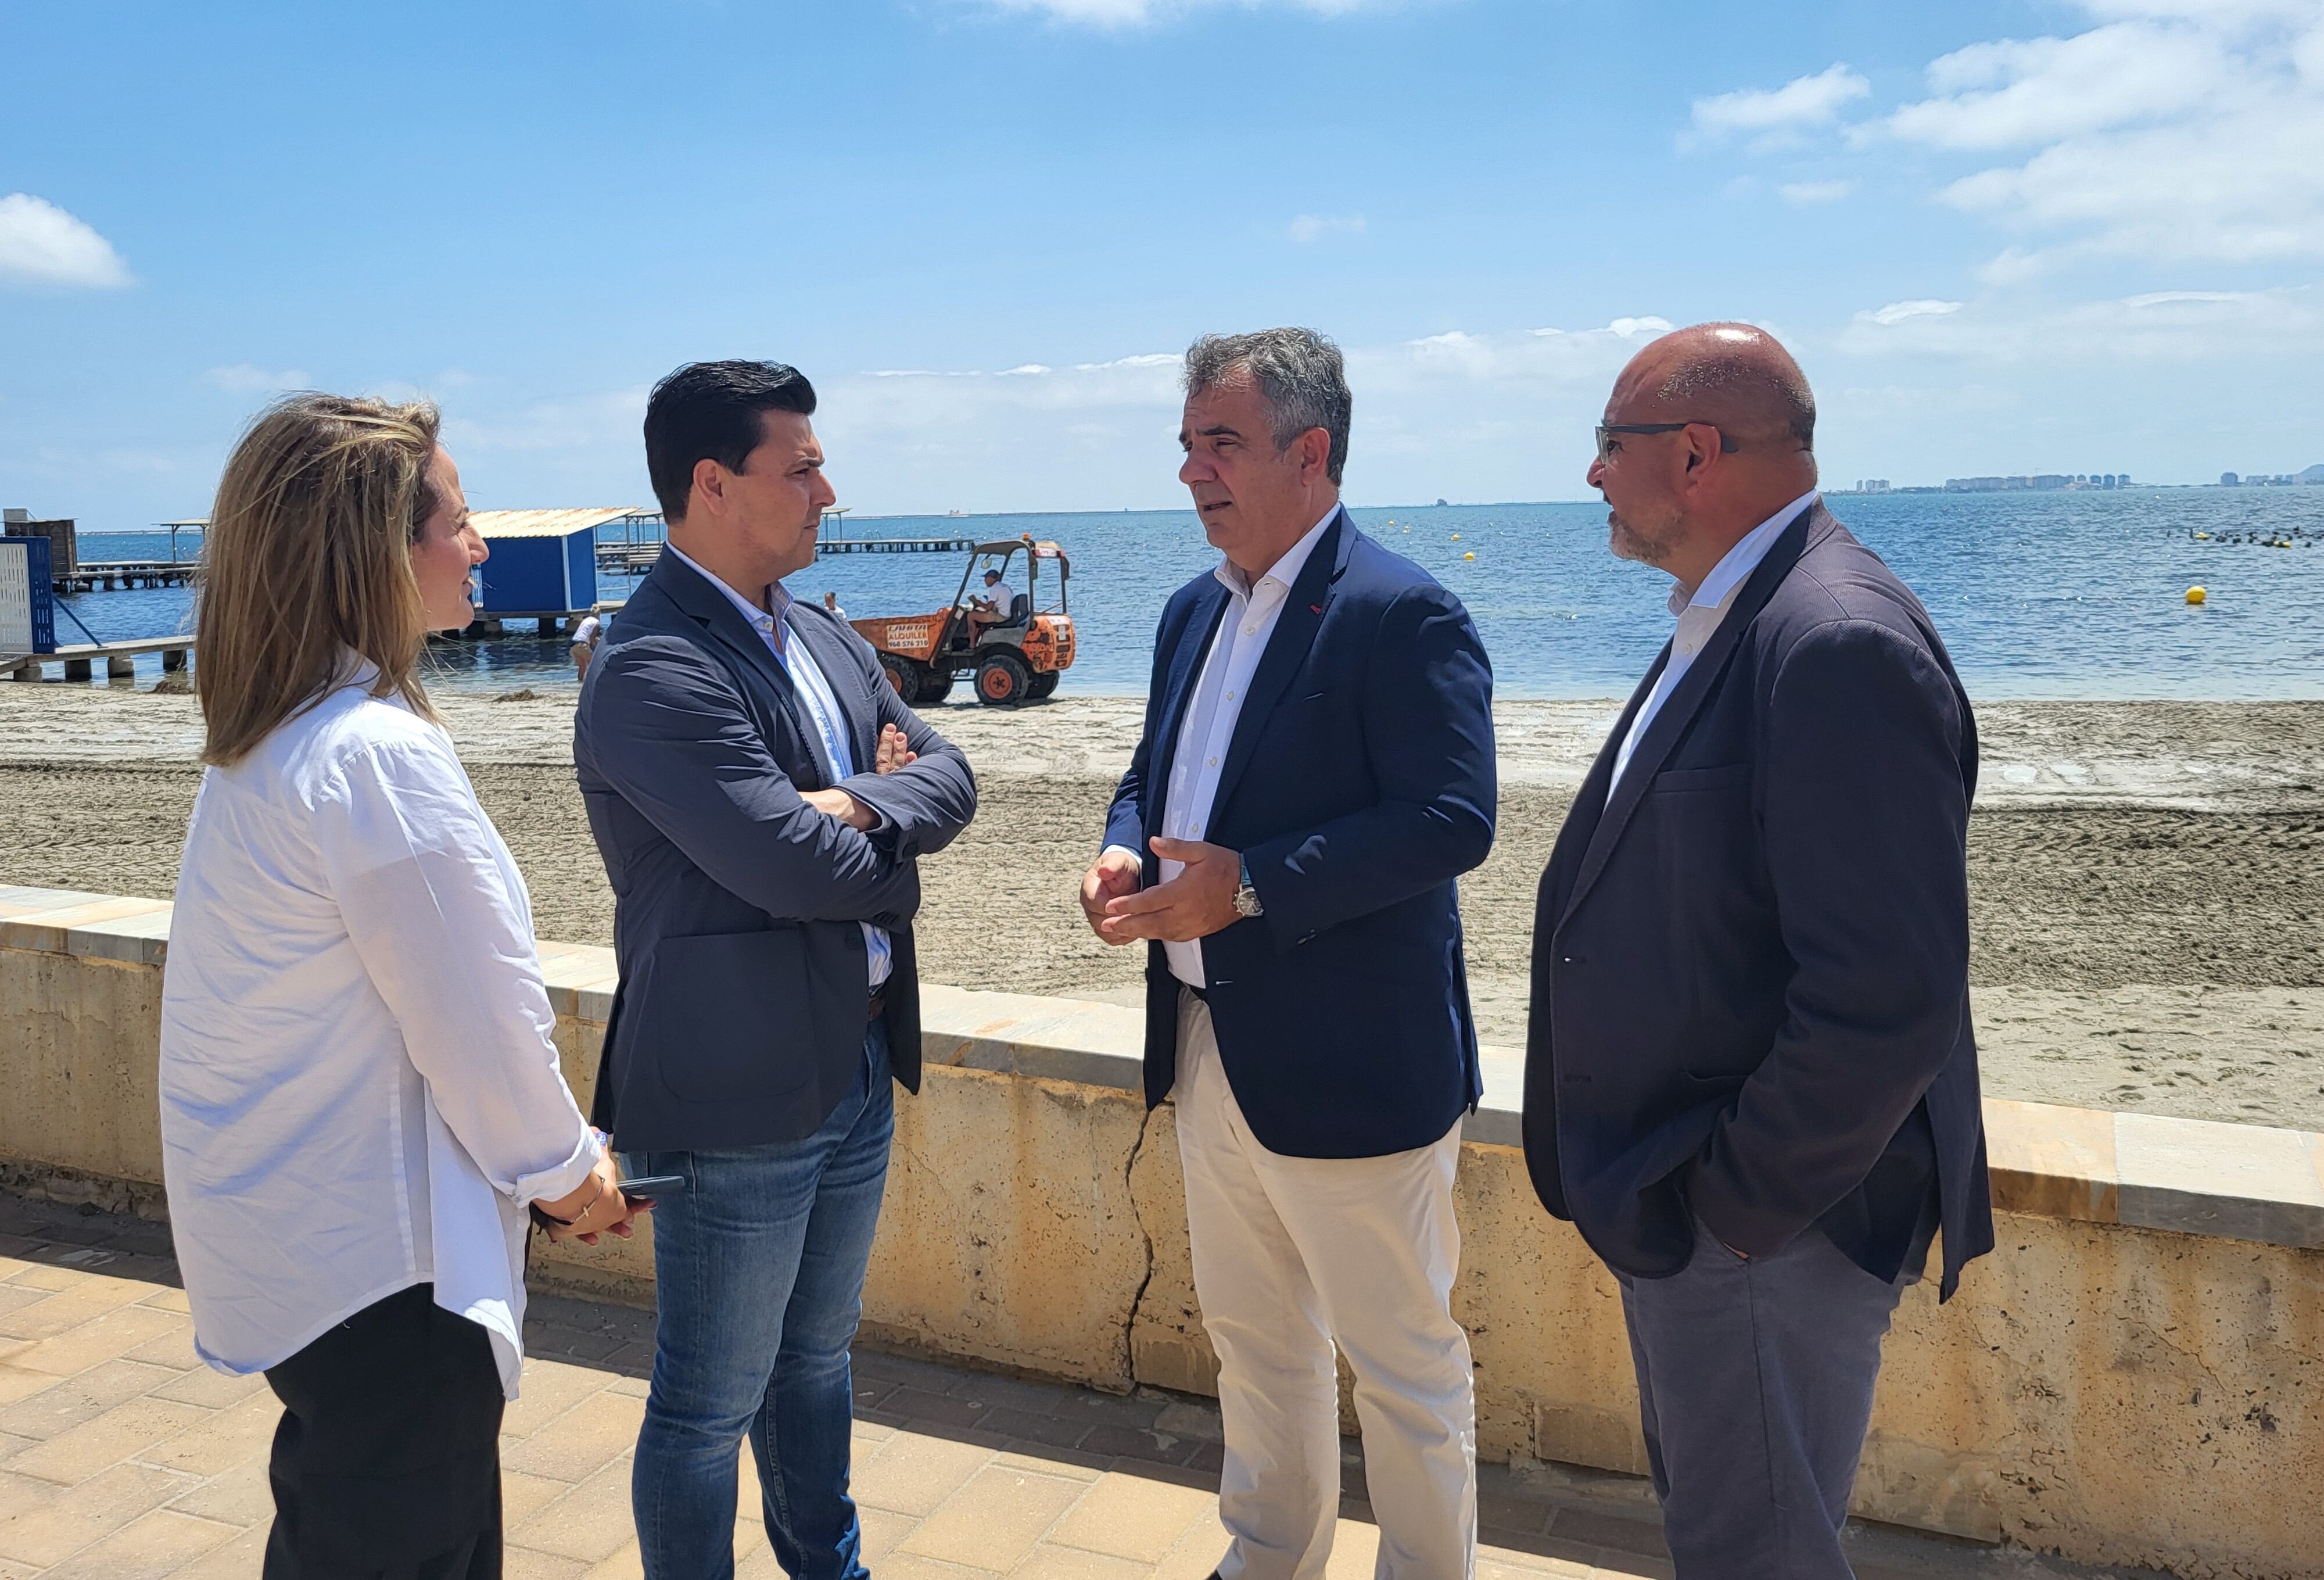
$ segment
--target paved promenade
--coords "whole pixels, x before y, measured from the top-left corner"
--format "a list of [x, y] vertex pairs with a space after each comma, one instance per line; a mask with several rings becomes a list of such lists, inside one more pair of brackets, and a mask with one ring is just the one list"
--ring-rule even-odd
[[[264, 1460], [279, 1408], [261, 1379], [231, 1379], [198, 1364], [165, 1225], [0, 1194], [0, 1580], [244, 1580], [256, 1575], [271, 1511]], [[1216, 1517], [1217, 1416], [1206, 1402], [1148, 1391], [1130, 1399], [867, 1353], [857, 1357], [856, 1494], [862, 1506], [869, 1561], [881, 1580], [1204, 1580], [1224, 1548]], [[628, 1504], [630, 1463], [650, 1363], [650, 1317], [627, 1308], [541, 1297], [533, 1301], [522, 1398], [507, 1413], [503, 1441], [510, 1580], [639, 1575]], [[1625, 1478], [1488, 1469], [1480, 1576], [1668, 1576], [1650, 1498]], [[1861, 1580], [2083, 1576], [2096, 1572], [1871, 1526], [1856, 1532]], [[1366, 1580], [1377, 1544], [1353, 1446], [1332, 1580]], [[757, 1490], [746, 1454], [736, 1543], [740, 1576], [779, 1575], [755, 1518]]]

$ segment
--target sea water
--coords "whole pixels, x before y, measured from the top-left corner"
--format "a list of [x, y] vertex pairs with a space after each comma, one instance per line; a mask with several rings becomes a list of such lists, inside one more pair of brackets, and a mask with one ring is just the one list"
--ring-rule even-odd
[[[1983, 698], [2169, 698], [2243, 700], [2324, 698], [2324, 486], [1833, 496], [1830, 508], [1893, 567], [1927, 605], [1972, 696]], [[1610, 556], [1601, 504], [1355, 507], [1360, 529], [1452, 588], [1474, 614], [1503, 698], [1604, 698], [1626, 695], [1671, 633], [1666, 575]], [[1062, 694], [1142, 694], [1148, 685], [1154, 624], [1169, 592], [1218, 563], [1188, 511], [849, 519], [846, 537], [1034, 538], [1058, 542], [1071, 559], [1070, 600], [1080, 647]], [[955, 554], [826, 555], [788, 581], [802, 599], [831, 591], [854, 617], [938, 611], [959, 591], [966, 557]], [[436, 643], [434, 685], [493, 693], [572, 686], [563, 638], [539, 636]], [[102, 640], [183, 631], [191, 613], [186, 588], [81, 594], [60, 603]], [[86, 534], [84, 559], [166, 558], [167, 534]], [[621, 598], [632, 583], [607, 576], [599, 596]], [[60, 642], [83, 640], [72, 619], [59, 615]], [[159, 677], [158, 660], [139, 660], [140, 684]], [[1027, 591], [1021, 554], [1009, 570], [1015, 589]], [[1045, 563], [1040, 601], [1047, 607], [1056, 590]], [[2185, 601], [2193, 585], [2208, 592], [2200, 607]]]

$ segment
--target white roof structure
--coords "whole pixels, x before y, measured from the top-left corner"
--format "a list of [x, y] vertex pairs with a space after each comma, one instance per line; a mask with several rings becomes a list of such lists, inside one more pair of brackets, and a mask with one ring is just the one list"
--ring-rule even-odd
[[653, 514], [632, 507], [577, 508], [484, 511], [472, 512], [468, 520], [480, 537], [486, 540], [545, 537], [565, 537], [632, 516]]

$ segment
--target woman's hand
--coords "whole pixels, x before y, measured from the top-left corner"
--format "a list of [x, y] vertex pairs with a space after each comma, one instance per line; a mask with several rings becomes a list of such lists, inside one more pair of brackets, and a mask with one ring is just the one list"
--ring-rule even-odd
[[619, 1176], [613, 1154], [605, 1151], [581, 1187], [565, 1197], [538, 1203], [543, 1213], [558, 1221], [547, 1230], [552, 1241], [576, 1240], [586, 1245], [595, 1245], [602, 1232], [623, 1238], [632, 1237], [631, 1217], [651, 1207], [650, 1202], [632, 1203], [615, 1187]]

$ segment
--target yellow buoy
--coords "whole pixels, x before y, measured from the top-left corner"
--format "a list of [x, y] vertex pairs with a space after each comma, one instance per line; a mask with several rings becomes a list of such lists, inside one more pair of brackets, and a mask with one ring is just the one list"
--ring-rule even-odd
[[1461, 541], [1461, 534], [1456, 532], [1452, 535], [1452, 541]]
[[2200, 531], [2194, 534], [2195, 541], [2210, 541], [2211, 534]]
[[2207, 599], [2207, 590], [2201, 586], [2198, 585], [2188, 588], [2185, 595], [2185, 600], [2188, 605], [2198, 605], [2205, 604]]
[[1464, 560], [1472, 561], [1477, 558], [1473, 551], [1464, 553], [1463, 557]]

